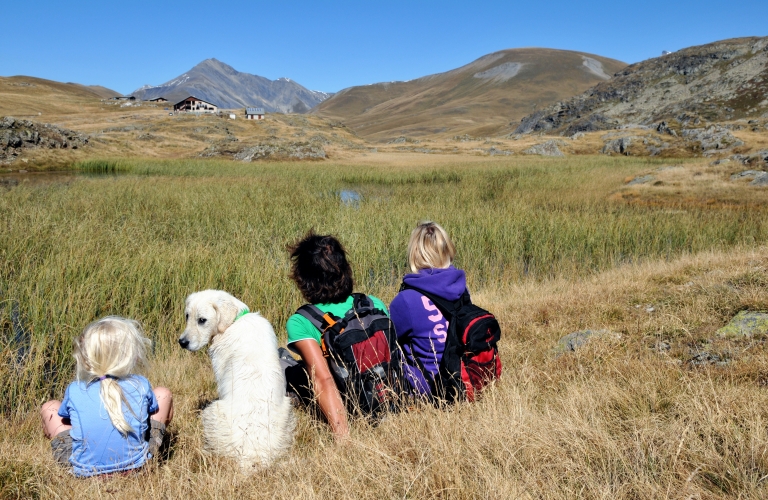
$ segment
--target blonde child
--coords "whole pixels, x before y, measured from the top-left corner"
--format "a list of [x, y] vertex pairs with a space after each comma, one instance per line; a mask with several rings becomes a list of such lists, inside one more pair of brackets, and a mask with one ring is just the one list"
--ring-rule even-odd
[[[438, 375], [448, 333], [448, 322], [433, 302], [416, 290], [407, 289], [398, 293], [390, 305], [390, 314], [405, 355], [405, 377], [411, 384], [415, 392], [423, 396], [435, 395], [435, 382]], [[423, 220], [411, 233], [407, 251], [408, 263], [412, 272], [404, 276], [403, 282], [449, 301], [457, 301], [466, 291], [466, 277], [464, 271], [453, 266], [456, 250], [446, 231], [437, 223]]]
[[150, 458], [156, 455], [165, 435], [165, 428], [173, 417], [172, 394], [164, 386], [152, 389], [148, 379], [133, 372], [146, 367], [146, 349], [152, 342], [144, 336], [138, 321], [110, 316], [89, 324], [74, 342], [74, 355], [76, 362], [76, 380], [67, 387], [63, 401], [50, 400], [41, 407], [44, 434], [50, 439], [55, 460], [62, 465], [70, 466], [75, 475], [81, 477], [128, 471], [139, 468]]

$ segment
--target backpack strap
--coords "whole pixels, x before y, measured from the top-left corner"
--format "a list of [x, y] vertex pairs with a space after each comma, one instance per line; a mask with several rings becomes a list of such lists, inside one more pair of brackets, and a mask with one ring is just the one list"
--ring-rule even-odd
[[411, 358], [415, 361], [417, 368], [421, 373], [422, 377], [427, 384], [430, 394], [427, 399], [433, 403], [437, 403], [438, 399], [439, 389], [438, 384], [439, 374], [435, 377], [432, 376], [419, 357], [414, 354], [414, 344], [411, 340], [409, 344], [411, 351]]
[[319, 330], [324, 333], [326, 329], [336, 324], [338, 319], [330, 313], [325, 313], [316, 306], [312, 304], [305, 304], [295, 312], [308, 320]]
[[345, 316], [345, 319], [348, 320], [356, 316], [356, 314], [368, 313], [373, 311], [375, 309], [374, 305], [372, 301], [367, 295], [360, 293], [352, 293], [353, 303], [352, 307]]
[[332, 328], [338, 324], [339, 320], [333, 314], [324, 312], [314, 305], [312, 304], [305, 304], [298, 309], [296, 313], [305, 318], [321, 332], [321, 346], [324, 356], [328, 356], [327, 347], [325, 343], [325, 332], [330, 328]]
[[355, 319], [366, 315], [378, 313], [384, 315], [389, 316], [385, 311], [378, 309], [370, 298], [366, 295], [362, 293], [352, 293], [353, 305], [343, 318], [337, 320], [340, 327], [345, 328]]

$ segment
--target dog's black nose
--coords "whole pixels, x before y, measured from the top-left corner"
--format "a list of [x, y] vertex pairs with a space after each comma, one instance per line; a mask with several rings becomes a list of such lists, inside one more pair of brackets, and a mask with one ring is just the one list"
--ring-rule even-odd
[[181, 347], [186, 349], [188, 347], [189, 343], [189, 342], [187, 339], [183, 338], [179, 338], [179, 340], [178, 341]]

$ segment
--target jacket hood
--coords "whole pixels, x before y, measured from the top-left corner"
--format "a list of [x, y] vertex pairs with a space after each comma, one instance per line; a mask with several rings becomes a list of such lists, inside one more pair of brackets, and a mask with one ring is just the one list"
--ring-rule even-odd
[[466, 289], [466, 279], [465, 272], [452, 266], [442, 269], [422, 269], [418, 273], [405, 275], [403, 281], [408, 285], [416, 287], [450, 301], [458, 300]]

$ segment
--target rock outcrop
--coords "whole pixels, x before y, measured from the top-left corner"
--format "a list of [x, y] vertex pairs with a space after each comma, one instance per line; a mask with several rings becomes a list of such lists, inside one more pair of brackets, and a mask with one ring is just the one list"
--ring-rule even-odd
[[604, 154], [610, 154], [612, 153], [625, 155], [629, 155], [629, 148], [632, 143], [633, 137], [621, 137], [621, 138], [609, 140], [606, 142], [601, 152]]
[[522, 151], [522, 154], [548, 156], [563, 157], [564, 155], [558, 146], [563, 145], [563, 141], [553, 140], [548, 140], [546, 142], [532, 146]]
[[768, 314], [764, 313], [747, 311], [741, 311], [733, 317], [729, 323], [717, 331], [718, 336], [724, 338], [736, 338], [753, 337], [756, 335], [768, 335]]
[[10, 162], [20, 155], [24, 149], [35, 148], [68, 149], [78, 149], [88, 143], [88, 136], [71, 130], [61, 128], [48, 124], [41, 124], [26, 120], [21, 120], [10, 117], [1, 117], [0, 122], [0, 161]]
[[[599, 83], [581, 95], [553, 105], [523, 118], [514, 133], [547, 132], [570, 136], [574, 133], [613, 129], [632, 124], [653, 126], [661, 133], [678, 134], [676, 129], [699, 127], [706, 122], [719, 122], [752, 116], [757, 117], [768, 113], [768, 37], [753, 37], [727, 40], [690, 48], [628, 66], [607, 81]], [[719, 141], [713, 138], [712, 146]]]
[[331, 142], [321, 136], [315, 136], [306, 141], [296, 141], [286, 140], [275, 137], [268, 138], [256, 144], [236, 144], [238, 139], [218, 141], [203, 151], [199, 156], [204, 157], [215, 157], [219, 156], [230, 157], [236, 160], [247, 162], [262, 160], [320, 160], [325, 159], [327, 155], [324, 146]]

